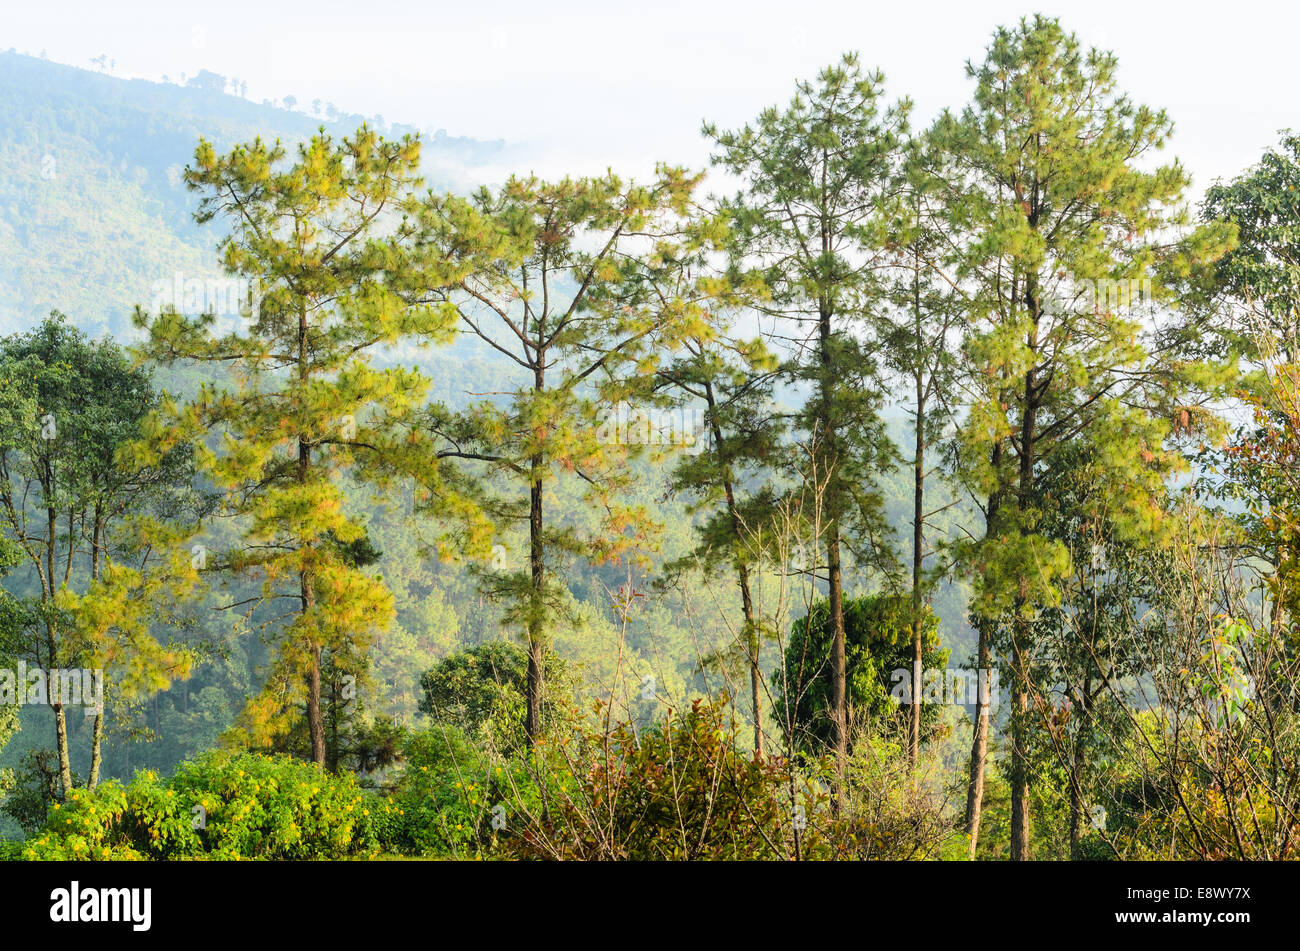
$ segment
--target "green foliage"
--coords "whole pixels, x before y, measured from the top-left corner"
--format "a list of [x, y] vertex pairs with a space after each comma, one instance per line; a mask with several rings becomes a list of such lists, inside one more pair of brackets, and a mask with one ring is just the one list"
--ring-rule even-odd
[[[0, 600], [0, 652], [46, 669], [77, 666], [105, 671], [105, 692], [126, 701], [157, 692], [188, 676], [191, 658], [183, 648], [162, 642], [164, 628], [179, 623], [178, 610], [185, 608], [192, 572], [175, 570], [183, 561], [173, 530], [150, 519], [161, 514], [182, 525], [194, 522], [204, 505], [193, 485], [189, 446], [174, 446], [146, 461], [124, 459], [123, 453], [159, 401], [149, 369], [131, 365], [123, 348], [111, 341], [91, 341], [54, 311], [36, 329], [0, 340], [0, 535], [7, 540], [0, 555], [5, 567], [21, 567], [16, 586], [23, 596], [17, 605], [7, 596]], [[72, 784], [66, 715], [57, 703], [55, 728], [63, 795]], [[94, 745], [89, 785], [95, 784], [100, 750]]]
[[[409, 137], [389, 142], [364, 126], [340, 143], [322, 132], [300, 147], [292, 164], [283, 146], [256, 140], [222, 155], [201, 139], [185, 181], [202, 196], [195, 218], [201, 223], [222, 219], [231, 228], [218, 245], [227, 273], [247, 281], [255, 304], [232, 328], [218, 322], [214, 312], [183, 315], [173, 307], [153, 316], [137, 311], [136, 324], [149, 335], [142, 352], [162, 362], [199, 361], [226, 368], [230, 376], [202, 386], [193, 401], [169, 400], [148, 420], [134, 455], [147, 460], [185, 440], [197, 443], [200, 469], [224, 494], [225, 514], [239, 518], [240, 535], [212, 566], [261, 583], [259, 606], [296, 596], [299, 610], [268, 631], [277, 647], [265, 687], [245, 706], [235, 734], [255, 743], [286, 733], [305, 707], [314, 758], [325, 763], [320, 689], [323, 659], [356, 678], [374, 633], [387, 627], [393, 615], [392, 593], [364, 566], [377, 555], [340, 485], [343, 471], [381, 490], [413, 480], [443, 499], [438, 460], [411, 429], [411, 419], [425, 401], [429, 382], [417, 370], [374, 366], [374, 350], [415, 336], [445, 341], [454, 312], [410, 301], [410, 283], [423, 276], [411, 252], [409, 227], [390, 224], [418, 184], [419, 142]], [[294, 595], [285, 594], [285, 578], [296, 578]]]
[[502, 787], [500, 758], [490, 758], [454, 726], [436, 725], [411, 736], [404, 747], [404, 771], [378, 809], [374, 829], [384, 850], [412, 855], [437, 855], [463, 859], [481, 856], [491, 849], [495, 840], [492, 809], [500, 800]]
[[[910, 684], [913, 663], [911, 602], [906, 596], [879, 594], [844, 599], [848, 703], [851, 713], [850, 734], [872, 724], [879, 727], [904, 715], [890, 693], [897, 681], [894, 671], [905, 671]], [[813, 604], [809, 613], [793, 622], [782, 666], [771, 675], [778, 721], [786, 725], [788, 739], [797, 750], [819, 756], [831, 745], [829, 656], [828, 603], [821, 599]], [[936, 617], [927, 611], [922, 624], [923, 669], [934, 670], [946, 667], [949, 652], [939, 646]], [[922, 705], [923, 728], [932, 729], [939, 713], [932, 705]], [[922, 685], [912, 685], [911, 695], [916, 703], [921, 699]]]
[[[671, 293], [684, 266], [678, 235], [699, 177], [662, 165], [649, 185], [626, 182], [615, 175], [547, 182], [531, 177], [510, 179], [497, 193], [482, 188], [470, 199], [431, 195], [419, 208], [419, 243], [426, 265], [422, 300], [433, 302], [517, 367], [512, 386], [497, 399], [481, 401], [458, 415], [437, 408], [427, 414], [426, 428], [443, 446], [439, 455], [463, 460], [474, 473], [482, 505], [498, 525], [528, 522], [527, 555], [513, 557], [502, 546], [492, 567], [480, 568], [482, 591], [506, 606], [503, 622], [521, 627], [530, 652], [525, 726], [531, 741], [541, 735], [543, 656], [565, 614], [568, 593], [558, 572], [568, 560], [604, 565], [626, 557], [644, 562], [658, 526], [645, 507], [627, 503], [633, 475], [626, 462], [639, 449], [607, 434], [608, 410], [630, 399], [682, 334], [699, 328], [702, 304]], [[560, 521], [546, 514], [557, 485], [578, 480], [588, 518]]]
[[58, 761], [53, 750], [31, 749], [25, 753], [15, 769], [11, 771], [12, 781], [3, 800], [3, 811], [26, 835], [34, 832], [43, 825], [52, 804], [59, 801], [61, 792]]
[[[788, 774], [779, 761], [746, 757], [736, 745], [737, 731], [724, 699], [715, 701], [696, 700], [685, 713], [670, 712], [663, 722], [637, 736], [628, 725], [619, 725], [607, 736], [589, 736], [576, 754], [584, 768], [572, 771], [576, 782], [554, 794], [548, 809], [508, 843], [512, 855], [535, 858], [662, 860], [774, 858], [784, 854], [786, 839], [793, 834]], [[806, 790], [807, 815], [825, 801]]]
[[855, 55], [849, 53], [810, 82], [801, 82], [787, 108], [766, 108], [754, 123], [728, 132], [707, 124], [703, 132], [716, 144], [714, 163], [743, 180], [742, 192], [722, 203], [721, 210], [731, 228], [729, 275], [737, 283], [748, 270], [761, 279], [769, 293], [752, 306], [781, 319], [779, 335], [792, 342], [781, 377], [805, 397], [792, 426], [803, 452], [787, 462], [809, 487], [808, 508], [814, 495], [831, 549], [844, 540], [862, 566], [889, 567], [893, 562], [877, 479], [892, 467], [896, 452], [881, 423], [882, 382], [865, 319], [882, 301], [886, 293], [877, 273], [887, 258], [887, 215], [880, 213], [892, 202], [901, 136], [906, 132], [911, 105], [906, 99], [892, 105], [884, 103], [883, 74], [863, 69]]
[[893, 861], [925, 859], [965, 860], [969, 841], [954, 830], [955, 817], [945, 804], [943, 751], [937, 748], [936, 724], [923, 717], [923, 725], [930, 735], [917, 764], [909, 761], [906, 748], [906, 730], [902, 726], [887, 723], [857, 728], [843, 779], [846, 789], [843, 813], [822, 819], [833, 857]]
[[377, 844], [375, 823], [378, 800], [361, 790], [350, 776], [330, 776], [311, 764], [258, 754], [209, 753], [182, 765], [169, 781], [148, 770], [140, 773], [127, 785], [111, 780], [91, 792], [76, 790], [65, 803], [53, 803], [43, 827], [28, 840], [21, 856], [34, 860], [141, 859], [333, 859], [374, 851]]
[[1296, 316], [1300, 311], [1300, 135], [1285, 133], [1280, 148], [1267, 150], [1257, 165], [1229, 183], [1216, 183], [1208, 189], [1201, 211], [1206, 221], [1227, 223], [1236, 228], [1238, 245], [1218, 260], [1215, 267], [1216, 286], [1233, 297], [1256, 317], [1255, 326], [1233, 327], [1245, 331], [1241, 341], [1249, 348], [1251, 339], [1261, 331], [1288, 342], [1287, 358], [1293, 363], [1300, 362], [1295, 346]]
[[[19, 131], [0, 147], [0, 252], [0, 305], [50, 289], [85, 303], [87, 283], [57, 276], [68, 256], [48, 244], [47, 224], [81, 219], [107, 187], [160, 202], [128, 217], [104, 202], [106, 227], [151, 222], [157, 240], [95, 259], [91, 292], [112, 301], [199, 259], [179, 232], [182, 181], [199, 194], [198, 222], [220, 224], [220, 265], [252, 293], [237, 315], [195, 305], [137, 313], [141, 356], [166, 368], [169, 393], [158, 399], [150, 370], [54, 317], [0, 347], [0, 658], [103, 666], [110, 672], [111, 714], [94, 719], [89, 771], [70, 747], [83, 730], [58, 707], [0, 715], [3, 810], [30, 835], [0, 858], [340, 858], [375, 855], [611, 859], [1291, 857], [1295, 837], [1300, 533], [1296, 514], [1300, 138], [1290, 135], [1242, 178], [1209, 190], [1200, 227], [1186, 213], [1187, 170], [1155, 159], [1173, 130], [1168, 116], [1122, 94], [1114, 55], [1085, 48], [1054, 19], [1037, 15], [996, 31], [983, 60], [968, 65], [974, 99], [912, 137], [909, 102], [886, 103], [882, 78], [849, 54], [738, 130], [704, 129], [738, 194], [699, 208], [696, 174], [662, 165], [645, 184], [608, 174], [546, 182], [529, 175], [468, 196], [422, 193], [417, 139], [301, 128], [231, 146], [231, 122], [207, 129], [184, 176], [137, 135], [110, 162], [62, 133], [47, 147], [3, 80], [41, 71], [0, 56], [0, 117]], [[980, 841], [958, 835], [962, 713], [910, 680], [918, 621], [927, 673], [944, 669], [968, 612], [978, 630], [977, 663], [1010, 672], [1011, 714], [994, 720]], [[1209, 483], [1233, 519], [1170, 489], [1188, 471], [1190, 447], [1222, 436], [1221, 397], [1240, 386], [1255, 411]], [[691, 455], [647, 450], [643, 411], [699, 406], [705, 423]], [[153, 102], [222, 104], [226, 80], [204, 70], [183, 93], [139, 87]], [[152, 767], [218, 741], [303, 757], [206, 752], [162, 780]], [[753, 745], [731, 700], [711, 688], [750, 673]], [[898, 575], [893, 530], [913, 526], [911, 591]], [[727, 575], [735, 591], [705, 599], [691, 582]], [[784, 729], [787, 757], [763, 747], [764, 722]], [[32, 182], [42, 148], [56, 148], [55, 173]], [[94, 147], [106, 117], [89, 109], [83, 136]], [[921, 730], [895, 702], [902, 673]], [[791, 632], [774, 672], [762, 645]], [[191, 116], [160, 134], [192, 143]], [[40, 749], [45, 718], [55, 718], [56, 751]], [[117, 776], [97, 786], [103, 744]]]
[[[418, 708], [439, 725], [452, 727], [504, 754], [520, 750], [526, 741], [523, 730], [528, 670], [528, 653], [517, 645], [504, 641], [493, 641], [450, 655], [420, 677], [422, 695]], [[546, 693], [543, 703], [546, 719], [562, 722], [567, 718], [562, 710], [570, 701], [572, 686], [567, 666], [554, 652], [548, 650], [544, 666]]]

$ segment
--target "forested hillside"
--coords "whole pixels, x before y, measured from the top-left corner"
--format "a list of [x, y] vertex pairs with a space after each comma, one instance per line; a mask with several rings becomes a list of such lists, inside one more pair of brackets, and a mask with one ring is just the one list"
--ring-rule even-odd
[[[352, 131], [368, 117], [339, 114], [332, 106], [317, 104], [320, 117], [266, 103], [254, 103], [236, 94], [236, 81], [206, 71], [168, 83], [120, 79], [104, 73], [57, 64], [11, 50], [0, 54], [0, 158], [6, 173], [0, 181], [0, 327], [12, 333], [57, 307], [96, 335], [108, 331], [120, 336], [129, 333], [132, 308], [150, 303], [156, 282], [218, 277], [214, 236], [194, 227], [191, 200], [180, 177], [201, 134], [223, 149], [256, 136], [293, 143], [309, 137], [322, 126], [337, 135]], [[431, 130], [426, 133], [425, 172], [431, 186], [448, 187], [477, 183], [468, 171], [504, 153], [505, 144], [458, 139]], [[397, 127], [392, 134], [417, 130]]]

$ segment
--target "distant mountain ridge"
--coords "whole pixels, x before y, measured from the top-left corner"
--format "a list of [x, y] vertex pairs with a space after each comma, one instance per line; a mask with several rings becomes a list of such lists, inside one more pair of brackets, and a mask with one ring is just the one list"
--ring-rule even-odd
[[[129, 315], [136, 304], [147, 306], [157, 283], [214, 276], [217, 229], [197, 226], [190, 215], [197, 199], [186, 190], [180, 176], [202, 134], [222, 149], [254, 137], [291, 143], [307, 138], [322, 126], [335, 137], [352, 134], [367, 117], [331, 111], [328, 119], [224, 93], [225, 79], [205, 70], [185, 85], [119, 78], [10, 51], [0, 53], [0, 235], [0, 334], [25, 329], [51, 309], [59, 309], [90, 333], [130, 337]], [[477, 181], [473, 170], [503, 156], [508, 144], [451, 137], [440, 130], [424, 135], [424, 173], [430, 187], [462, 189]], [[388, 136], [418, 131], [415, 126], [384, 124], [379, 130]]]

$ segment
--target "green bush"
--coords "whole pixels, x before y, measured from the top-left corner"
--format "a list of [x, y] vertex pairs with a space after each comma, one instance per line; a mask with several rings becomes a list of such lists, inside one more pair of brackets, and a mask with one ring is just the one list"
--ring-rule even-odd
[[[451, 654], [422, 675], [419, 708], [437, 724], [456, 728], [476, 743], [496, 749], [504, 755], [520, 753], [528, 747], [523, 727], [526, 709], [528, 652], [512, 642], [497, 640]], [[546, 688], [543, 704], [543, 720], [553, 729], [569, 720], [575, 683], [567, 665], [554, 651], [546, 651], [543, 663]]]
[[493, 843], [492, 809], [497, 800], [495, 792], [502, 767], [494, 765], [459, 729], [436, 725], [409, 738], [404, 749], [405, 769], [394, 785], [391, 796], [382, 803], [375, 826], [380, 845], [387, 851], [418, 855], [444, 855], [460, 858], [481, 856]]
[[153, 771], [142, 771], [126, 786], [111, 780], [91, 792], [74, 789], [65, 802], [52, 804], [44, 827], [25, 843], [21, 857], [38, 860], [91, 859], [334, 859], [378, 850], [377, 830], [385, 804], [359, 788], [352, 776], [330, 776], [315, 765], [283, 757], [221, 751], [209, 753], [181, 765], [171, 780], [162, 780]]
[[[874, 594], [844, 599], [844, 617], [848, 703], [852, 722], [848, 723], [850, 740], [871, 725], [887, 721], [906, 723], [909, 710], [891, 697], [894, 670], [912, 671], [912, 611], [910, 599], [900, 595]], [[808, 614], [793, 621], [782, 667], [772, 673], [774, 708], [792, 712], [794, 746], [802, 753], [818, 756], [834, 748], [832, 744], [829, 605], [824, 599], [814, 603]], [[946, 668], [950, 651], [940, 646], [937, 617], [927, 609], [922, 624], [922, 661], [925, 670]], [[923, 738], [931, 740], [939, 726], [940, 712], [936, 704], [924, 704], [921, 713]], [[923, 685], [915, 684], [911, 688], [919, 694]]]

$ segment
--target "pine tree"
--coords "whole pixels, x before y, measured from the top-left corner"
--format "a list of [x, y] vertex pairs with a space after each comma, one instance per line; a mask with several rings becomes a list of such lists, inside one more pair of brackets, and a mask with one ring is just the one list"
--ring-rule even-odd
[[149, 333], [142, 352], [158, 361], [222, 368], [222, 378], [204, 383], [191, 401], [169, 400], [152, 419], [140, 452], [144, 457], [187, 441], [195, 443], [201, 473], [225, 494], [221, 515], [237, 525], [237, 543], [207, 558], [208, 571], [227, 571], [257, 583], [256, 593], [237, 605], [275, 641], [274, 655], [263, 690], [246, 705], [234, 732], [249, 742], [265, 743], [290, 731], [305, 705], [312, 759], [326, 763], [321, 669], [328, 654], [358, 656], [393, 617], [392, 598], [381, 579], [354, 564], [347, 553], [366, 538], [360, 515], [346, 506], [341, 480], [349, 475], [383, 488], [410, 477], [435, 494], [445, 491], [432, 445], [411, 422], [425, 402], [429, 381], [414, 369], [372, 366], [373, 353], [406, 338], [446, 340], [456, 315], [435, 306], [411, 303], [407, 279], [428, 277], [410, 258], [411, 228], [403, 212], [418, 181], [419, 140], [386, 141], [364, 126], [338, 143], [322, 132], [298, 147], [296, 160], [288, 164], [284, 147], [256, 140], [219, 156], [209, 141], [201, 141], [185, 180], [202, 198], [196, 218], [201, 224], [219, 219], [231, 229], [219, 244], [226, 272], [248, 281], [252, 305], [229, 327], [211, 313], [184, 316], [171, 308], [153, 316], [138, 311], [135, 322]]
[[[938, 464], [933, 460], [946, 428], [954, 420], [957, 407], [952, 390], [957, 368], [956, 354], [964, 329], [964, 291], [957, 277], [946, 211], [948, 204], [956, 199], [946, 165], [947, 155], [923, 134], [909, 140], [889, 239], [894, 258], [890, 292], [892, 307], [878, 312], [875, 336], [880, 342], [885, 366], [903, 380], [909, 399], [901, 400], [911, 421], [912, 517], [910, 597], [912, 606], [912, 684], [922, 683], [922, 631], [935, 578], [926, 576], [927, 526], [939, 513], [953, 505], [950, 501], [931, 511], [934, 493], [929, 483]], [[914, 769], [920, 752], [921, 708], [914, 698], [909, 712], [908, 761]]]
[[[502, 562], [483, 573], [484, 591], [510, 604], [503, 621], [523, 628], [529, 653], [525, 731], [531, 745], [542, 736], [544, 662], [553, 627], [570, 600], [560, 573], [565, 557], [607, 564], [650, 545], [656, 525], [644, 507], [627, 504], [624, 491], [633, 477], [625, 462], [639, 444], [620, 437], [620, 413], [646, 393], [660, 357], [703, 320], [701, 303], [664, 296], [684, 262], [679, 243], [696, 179], [680, 169], [661, 167], [651, 185], [627, 184], [613, 174], [551, 183], [532, 178], [512, 179], [495, 194], [483, 188], [470, 199], [430, 195], [423, 208], [421, 242], [429, 261], [450, 261], [464, 272], [458, 280], [430, 288], [426, 299], [451, 308], [465, 330], [513, 363], [518, 384], [461, 414], [430, 414], [426, 422], [444, 457], [485, 465], [483, 508], [500, 528], [527, 524], [527, 565], [515, 570]], [[597, 524], [586, 526], [547, 521], [547, 491], [558, 479], [580, 479]]]
[[[966, 385], [973, 396], [960, 439], [963, 482], [982, 503], [985, 536], [965, 552], [975, 583], [972, 611], [979, 636], [979, 664], [988, 665], [992, 646], [1002, 646], [1011, 675], [1011, 857], [1029, 858], [1028, 771], [1031, 687], [1039, 614], [1058, 603], [1070, 556], [1064, 545], [1042, 533], [1040, 470], [1050, 455], [1084, 432], [1112, 463], [1165, 472], [1174, 463], [1160, 438], [1181, 414], [1182, 383], [1195, 369], [1164, 358], [1159, 339], [1141, 319], [1151, 301], [1169, 296], [1173, 275], [1185, 273], [1193, 260], [1223, 252], [1221, 230], [1197, 231], [1171, 244], [1167, 232], [1189, 221], [1182, 199], [1189, 177], [1177, 162], [1145, 171], [1145, 158], [1163, 145], [1172, 127], [1166, 113], [1135, 105], [1115, 90], [1116, 57], [1096, 50], [1085, 53], [1055, 20], [1039, 16], [996, 32], [983, 63], [967, 67], [976, 87], [973, 102], [958, 116], [946, 116], [937, 133], [953, 157], [961, 199], [949, 208], [955, 225], [964, 231], [962, 273], [969, 282], [974, 329], [968, 341]], [[973, 851], [978, 840], [988, 712], [980, 709], [971, 759], [967, 822]], [[1115, 500], [1112, 516], [1134, 533], [1150, 527], [1160, 512], [1138, 489]], [[1155, 279], [1168, 271], [1169, 285]]]
[[802, 82], [787, 109], [768, 108], [753, 125], [725, 133], [708, 124], [703, 131], [718, 146], [713, 162], [743, 180], [743, 191], [724, 205], [736, 232], [735, 253], [738, 261], [760, 273], [770, 290], [770, 300], [759, 309], [780, 318], [775, 334], [788, 359], [785, 378], [809, 395], [795, 421], [810, 462], [802, 469], [821, 510], [813, 521], [820, 523], [819, 557], [824, 554], [831, 650], [833, 747], [841, 771], [848, 753], [844, 607], [845, 553], [854, 555], [859, 565], [876, 566], [891, 559], [876, 481], [879, 471], [892, 465], [893, 450], [879, 419], [880, 384], [871, 352], [862, 344], [868, 317], [883, 296], [887, 214], [909, 102], [884, 107], [881, 74], [864, 72], [852, 54], [821, 72], [815, 82]]
[[693, 437], [694, 447], [674, 464], [668, 483], [669, 492], [693, 498], [690, 511], [704, 515], [696, 525], [697, 544], [691, 552], [665, 567], [669, 578], [697, 568], [710, 576], [724, 566], [734, 572], [741, 608], [741, 622], [736, 640], [749, 674], [754, 751], [760, 757], [764, 756], [762, 645], [775, 634], [769, 621], [761, 616], [754, 589], [755, 575], [772, 556], [776, 489], [770, 481], [785, 453], [784, 422], [772, 397], [779, 364], [760, 336], [748, 339], [735, 332], [728, 315], [760, 287], [752, 287], [743, 275], [735, 279], [703, 277], [698, 286], [710, 310], [708, 333], [684, 338], [681, 356], [660, 372], [664, 388], [684, 412], [702, 412], [702, 425]]

